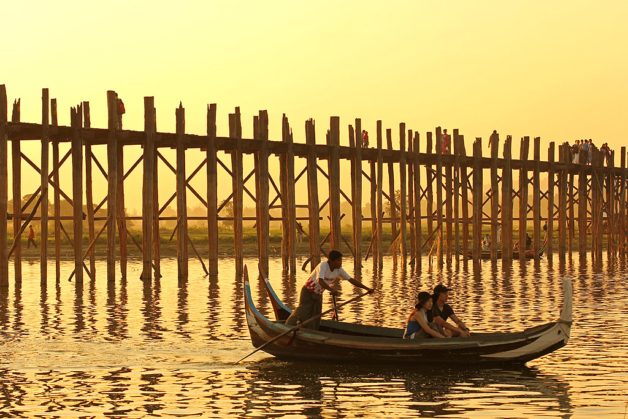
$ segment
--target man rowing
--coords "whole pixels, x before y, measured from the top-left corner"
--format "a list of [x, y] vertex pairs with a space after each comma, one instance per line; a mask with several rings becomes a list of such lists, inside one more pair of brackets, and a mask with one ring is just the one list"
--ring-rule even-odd
[[[333, 250], [329, 253], [328, 260], [319, 264], [312, 273], [301, 289], [299, 301], [299, 305], [286, 321], [286, 325], [293, 326], [297, 325], [298, 320], [305, 321], [322, 313], [322, 296], [325, 290], [329, 291], [333, 296], [337, 296], [339, 292], [331, 287], [335, 279], [340, 278], [347, 280], [355, 286], [366, 290], [371, 294], [374, 290], [364, 285], [360, 282], [350, 277], [342, 267], [342, 255], [339, 251]], [[319, 318], [302, 327], [311, 329], [318, 330], [320, 323], [320, 318]]]

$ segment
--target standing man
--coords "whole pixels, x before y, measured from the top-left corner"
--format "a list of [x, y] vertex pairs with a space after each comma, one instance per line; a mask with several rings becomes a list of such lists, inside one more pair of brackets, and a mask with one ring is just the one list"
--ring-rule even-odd
[[[337, 250], [330, 251], [328, 261], [322, 262], [316, 267], [302, 288], [300, 294], [299, 305], [293, 312], [287, 320], [285, 324], [291, 326], [296, 326], [298, 319], [305, 321], [322, 313], [322, 295], [325, 290], [329, 291], [333, 296], [337, 296], [339, 292], [333, 289], [331, 285], [335, 279], [339, 277], [348, 281], [355, 286], [367, 290], [369, 294], [375, 291], [360, 282], [350, 277], [342, 267], [342, 254]], [[320, 323], [320, 318], [311, 322], [304, 327], [309, 329], [318, 330]]]
[[441, 155], [442, 154], [450, 153], [450, 137], [448, 133], [447, 135], [447, 129], [444, 129], [443, 131], [441, 143], [442, 151]]
[[[434, 321], [443, 327], [446, 335], [453, 337], [469, 337], [470, 333], [469, 329], [462, 320], [457, 317], [450, 305], [447, 304], [448, 298], [448, 293], [450, 289], [441, 284], [440, 284], [435, 287], [433, 296], [434, 304], [432, 309], [432, 313]], [[457, 328], [446, 321], [450, 318], [456, 323]]]
[[33, 228], [32, 225], [29, 225], [28, 243], [27, 248], [30, 248], [31, 242], [36, 249], [37, 247], [37, 246], [34, 240], [35, 236], [35, 233]]

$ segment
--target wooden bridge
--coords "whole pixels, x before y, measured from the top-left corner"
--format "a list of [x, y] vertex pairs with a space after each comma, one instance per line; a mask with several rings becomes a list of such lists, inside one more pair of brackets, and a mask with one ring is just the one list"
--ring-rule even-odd
[[[106, 230], [107, 279], [114, 281], [118, 262], [122, 277], [126, 276], [128, 235], [143, 256], [143, 280], [160, 274], [159, 220], [171, 219], [161, 214], [176, 199], [176, 228], [179, 278], [188, 277], [188, 242], [210, 276], [218, 273], [218, 222], [225, 220], [233, 221], [236, 271], [243, 268], [243, 198], [245, 193], [255, 201], [259, 261], [268, 268], [270, 209], [281, 207], [283, 267], [296, 272], [297, 208], [309, 208], [307, 237], [314, 266], [326, 252], [324, 244], [329, 238], [329, 248], [339, 249], [344, 241], [353, 255], [357, 272], [361, 267], [360, 261], [372, 252], [374, 264], [381, 267], [385, 253], [392, 247], [394, 262], [421, 268], [421, 254], [436, 241], [439, 245], [436, 254], [438, 265], [465, 262], [468, 248], [474, 261], [480, 260], [482, 226], [490, 226], [491, 241], [496, 244], [500, 229], [503, 249], [512, 249], [516, 239], [523, 250], [529, 221], [533, 227], [533, 250], [537, 256], [541, 245], [541, 221], [547, 221], [547, 258], [571, 256], [577, 232], [579, 256], [586, 256], [590, 235], [591, 253], [596, 260], [602, 256], [604, 235], [609, 256], [625, 255], [626, 187], [626, 148], [621, 148], [620, 167], [614, 167], [615, 154], [604, 168], [602, 153], [594, 147], [591, 165], [573, 164], [569, 145], [549, 144], [548, 161], [540, 161], [541, 138], [534, 138], [530, 157], [530, 137], [522, 137], [519, 159], [512, 159], [512, 136], [506, 136], [500, 156], [500, 136], [495, 131], [489, 138], [490, 156], [482, 156], [482, 138], [475, 139], [471, 153], [466, 153], [464, 136], [453, 130], [452, 150], [442, 153], [442, 128], [425, 134], [425, 152], [420, 152], [420, 135], [401, 122], [395, 134], [377, 121], [376, 147], [361, 148], [361, 119], [348, 126], [348, 146], [341, 146], [340, 118], [332, 116], [324, 144], [316, 141], [314, 120], [305, 121], [305, 143], [295, 143], [288, 119], [283, 115], [281, 141], [270, 141], [266, 110], [254, 117], [253, 138], [243, 139], [239, 107], [229, 114], [229, 137], [216, 136], [216, 104], [207, 106], [207, 135], [192, 135], [185, 132], [185, 108], [176, 108], [176, 133], [157, 132], [153, 97], [144, 97], [145, 131], [117, 130], [116, 93], [107, 91], [108, 128], [91, 128], [89, 101], [71, 108], [71, 126], [58, 126], [56, 99], [50, 99], [48, 89], [42, 89], [42, 123], [20, 122], [20, 100], [14, 101], [11, 122], [8, 118], [6, 87], [0, 84], [0, 214], [7, 213], [8, 223], [0, 223], [0, 286], [9, 286], [8, 267], [12, 257], [16, 281], [21, 278], [21, 236], [31, 221], [39, 219], [41, 237], [48, 238], [48, 223], [54, 221], [56, 274], [60, 276], [60, 245], [63, 235], [73, 246], [76, 282], [82, 282], [84, 273], [95, 278], [95, 243]], [[207, 209], [208, 269], [188, 235], [187, 192], [194, 194]], [[13, 198], [13, 208], [8, 208], [8, 141], [11, 145], [13, 197], [21, 197], [21, 162], [26, 162], [41, 174], [41, 184], [25, 205]], [[142, 217], [126, 217], [124, 179], [141, 164], [143, 170]], [[167, 202], [158, 202], [158, 158], [176, 175], [176, 190]], [[232, 194], [219, 207], [217, 196], [217, 175], [219, 167], [232, 177]], [[351, 239], [341, 235], [341, 198], [351, 204], [353, 232]], [[107, 178], [108, 191], [98, 203], [91, 182], [94, 166]], [[123, 164], [125, 146], [142, 145], [144, 154], [124, 173]], [[41, 141], [41, 160], [38, 165], [21, 151], [21, 141]], [[351, 190], [348, 196], [341, 188], [340, 159], [351, 160]], [[67, 162], [72, 166], [72, 193], [63, 191], [58, 169]], [[205, 152], [205, 160], [191, 171], [186, 167], [186, 153], [189, 149]], [[329, 205], [331, 234], [320, 243], [321, 211]], [[47, 282], [48, 240], [41, 240], [41, 282]], [[297, 206], [295, 184], [301, 179], [308, 184], [308, 201]], [[127, 230], [126, 220], [142, 220], [142, 242], [138, 242]], [[364, 179], [370, 184], [371, 217], [362, 217]], [[362, 222], [370, 222], [372, 234], [367, 255], [362, 253]], [[205, 169], [208, 190], [196, 191], [189, 182]], [[279, 157], [280, 169], [279, 187], [268, 171], [269, 158]], [[97, 146], [107, 147], [107, 164], [102, 166], [91, 150]], [[255, 169], [245, 177], [243, 159], [244, 154], [255, 155]], [[45, 208], [51, 191], [54, 213], [35, 217], [38, 207]], [[329, 198], [321, 203], [318, 194], [319, 180], [329, 184]], [[60, 213], [61, 197], [73, 206], [73, 217], [63, 217]], [[165, 148], [176, 148], [176, 162], [170, 163], [158, 150]], [[391, 224], [393, 242], [383, 243], [383, 224]], [[227, 201], [233, 202], [233, 217], [220, 216]], [[307, 160], [304, 171], [295, 173], [295, 157]], [[61, 220], [74, 219], [72, 236], [64, 229]], [[218, 159], [218, 150], [230, 153], [230, 165]], [[70, 142], [69, 153], [59, 156], [59, 143]], [[82, 242], [84, 223], [88, 227], [89, 245], [85, 247]], [[547, 173], [547, 189], [541, 190], [540, 173]], [[12, 223], [14, 242], [8, 243], [8, 224]], [[107, 217], [94, 216], [106, 203]], [[500, 252], [504, 262], [512, 259], [512, 253]], [[390, 202], [390, 214], [384, 214], [384, 199]], [[497, 260], [497, 246], [492, 246], [491, 259]], [[396, 188], [402, 191], [400, 202], [394, 200]], [[254, 176], [255, 188], [248, 188], [247, 181]], [[388, 186], [382, 185], [386, 164]], [[518, 186], [513, 183], [513, 172], [518, 171]], [[513, 213], [515, 201], [520, 205], [518, 214]], [[541, 213], [541, 201], [545, 200], [547, 210]], [[97, 232], [95, 221], [105, 221]], [[327, 170], [320, 166], [326, 159]], [[120, 239], [117, 250], [116, 231]]]

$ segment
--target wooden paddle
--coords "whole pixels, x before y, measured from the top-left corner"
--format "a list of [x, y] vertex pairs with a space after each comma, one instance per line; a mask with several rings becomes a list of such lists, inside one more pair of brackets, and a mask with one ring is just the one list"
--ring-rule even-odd
[[252, 352], [235, 362], [234, 364], [238, 364], [255, 353], [261, 350], [270, 344], [275, 342], [281, 338], [297, 330], [315, 320], [318, 319], [334, 310], [343, 306], [351, 303], [371, 293], [367, 292], [368, 293], [361, 294], [322, 313], [304, 321], [296, 326], [285, 332], [284, 332], [257, 348]]
[[337, 307], [336, 295], [332, 295], [333, 305], [334, 311], [332, 316], [332, 320], [337, 322], [339, 319]]

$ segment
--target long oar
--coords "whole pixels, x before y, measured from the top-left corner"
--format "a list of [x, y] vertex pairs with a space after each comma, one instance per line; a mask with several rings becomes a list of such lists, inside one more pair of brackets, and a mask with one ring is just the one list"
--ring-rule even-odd
[[252, 352], [235, 362], [234, 364], [237, 364], [259, 351], [283, 337], [297, 330], [315, 320], [320, 318], [325, 315], [333, 311], [338, 308], [351, 303], [371, 293], [367, 292], [368, 293], [361, 294], [324, 312], [309, 319], [296, 326], [285, 332], [277, 336], [256, 349]]

